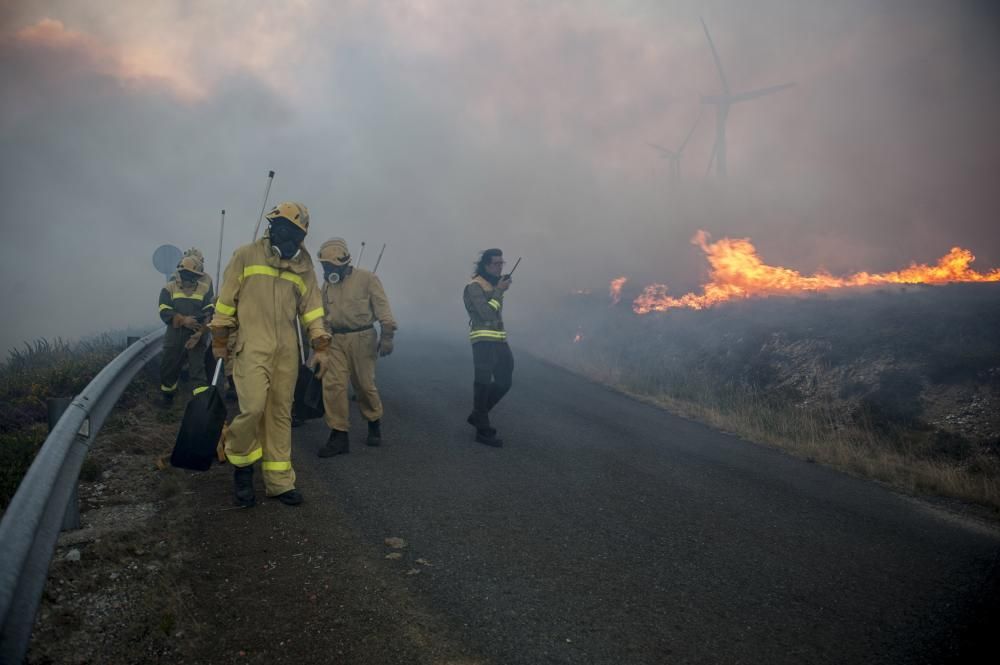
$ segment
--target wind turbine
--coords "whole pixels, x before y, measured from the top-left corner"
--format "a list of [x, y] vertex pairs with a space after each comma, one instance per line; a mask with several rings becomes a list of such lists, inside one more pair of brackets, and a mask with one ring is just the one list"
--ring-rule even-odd
[[692, 126], [684, 140], [676, 150], [671, 150], [657, 144], [649, 142], [648, 145], [659, 152], [664, 159], [670, 160], [671, 174], [671, 180], [674, 182], [679, 182], [681, 175], [680, 162], [685, 148], [691, 138], [701, 119], [704, 110], [702, 107], [695, 122]]
[[730, 88], [722, 66], [721, 61], [704, 19], [699, 17], [711, 50], [719, 75], [723, 90], [722, 94], [718, 95], [702, 96], [702, 104], [716, 105], [716, 140], [709, 166], [710, 171], [713, 159], [716, 167], [716, 176], [725, 177], [727, 173], [726, 156], [726, 122], [731, 105], [737, 103], [754, 99], [775, 93], [795, 85], [791, 82], [741, 93], [733, 94]]

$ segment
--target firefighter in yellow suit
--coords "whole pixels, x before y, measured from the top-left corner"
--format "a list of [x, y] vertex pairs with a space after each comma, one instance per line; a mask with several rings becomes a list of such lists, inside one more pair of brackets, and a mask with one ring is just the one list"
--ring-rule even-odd
[[299, 363], [298, 339], [295, 322], [297, 316], [317, 353], [325, 352], [331, 340], [323, 325], [323, 309], [312, 260], [303, 244], [309, 225], [309, 210], [300, 203], [284, 202], [267, 213], [268, 230], [259, 241], [237, 248], [226, 268], [214, 316], [210, 325], [213, 337], [212, 348], [217, 359], [229, 356], [228, 337], [235, 327], [239, 329], [239, 338], [233, 349], [234, 375], [241, 413], [232, 420], [225, 438], [225, 455], [234, 467], [234, 496], [236, 504], [247, 507], [254, 505], [253, 464], [260, 459], [266, 493], [287, 505], [299, 505], [303, 499], [295, 484], [295, 475], [291, 461], [291, 410]]
[[[326, 354], [316, 354], [321, 370], [316, 374], [322, 378], [325, 419], [331, 430], [327, 443], [317, 451], [321, 458], [349, 452], [349, 415], [348, 382], [354, 386], [361, 412], [368, 425], [367, 446], [379, 446], [382, 440], [381, 425], [383, 407], [375, 382], [376, 355], [386, 356], [392, 353], [394, 336], [397, 329], [381, 280], [373, 273], [350, 265], [351, 258], [346, 242], [340, 238], [333, 238], [323, 243], [318, 253], [325, 280], [322, 291], [327, 331], [334, 335]], [[379, 322], [381, 339], [376, 333], [373, 325]]]

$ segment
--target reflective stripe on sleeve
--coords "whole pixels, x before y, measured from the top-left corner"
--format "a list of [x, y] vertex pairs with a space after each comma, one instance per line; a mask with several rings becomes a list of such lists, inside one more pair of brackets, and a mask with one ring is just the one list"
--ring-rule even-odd
[[262, 448], [258, 448], [247, 455], [238, 455], [227, 452], [226, 456], [229, 462], [236, 466], [247, 466], [262, 458]]
[[290, 461], [262, 461], [262, 471], [287, 471], [292, 469], [292, 465]]
[[159, 307], [159, 311], [163, 311], [169, 309], [173, 309], [170, 305], [164, 304], [160, 304]]
[[218, 301], [215, 307], [216, 311], [224, 315], [231, 316], [235, 315], [237, 311], [235, 307], [228, 305], [221, 301]]
[[494, 299], [490, 299], [487, 304], [493, 308], [494, 310], [499, 311], [501, 308], [501, 304], [498, 300]]
[[200, 386], [202, 387], [195, 388], [192, 393], [195, 397], [208, 389], [208, 386]]
[[303, 324], [306, 325], [319, 318], [323, 316], [324, 312], [323, 308], [320, 307], [305, 313], [301, 318]]
[[178, 384], [176, 383], [171, 386], [161, 384], [160, 388], [162, 392], [171, 393], [177, 390]]

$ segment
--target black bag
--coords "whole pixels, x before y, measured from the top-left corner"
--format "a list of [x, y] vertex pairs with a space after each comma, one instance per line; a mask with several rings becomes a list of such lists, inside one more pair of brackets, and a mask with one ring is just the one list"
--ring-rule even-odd
[[300, 352], [300, 365], [294, 393], [292, 413], [294, 418], [298, 420], [310, 420], [324, 416], [324, 408], [322, 390], [322, 381], [315, 376], [315, 372], [306, 366], [305, 350], [301, 328], [297, 320], [296, 327]]
[[226, 406], [216, 386], [222, 367], [222, 359], [217, 361], [212, 383], [188, 402], [170, 459], [171, 466], [200, 471], [208, 470], [217, 456], [217, 448], [227, 416]]
[[314, 371], [304, 365], [300, 365], [295, 390], [293, 413], [297, 419], [306, 420], [321, 418], [324, 414], [322, 381], [316, 377]]

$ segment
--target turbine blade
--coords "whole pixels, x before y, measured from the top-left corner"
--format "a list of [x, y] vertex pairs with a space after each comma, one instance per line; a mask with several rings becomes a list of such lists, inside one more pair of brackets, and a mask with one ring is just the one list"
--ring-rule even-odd
[[730, 96], [731, 103], [734, 103], [754, 99], [779, 92], [780, 91], [795, 86], [795, 83], [787, 83], [779, 85], [773, 86], [738, 94]]
[[699, 113], [697, 118], [686, 137], [680, 146], [677, 150], [677, 154], [680, 155], [693, 135], [693, 134], [699, 123], [704, 113], [704, 108], [702, 105], [699, 109]]
[[664, 156], [670, 156], [674, 154], [674, 152], [662, 146], [655, 144], [651, 142], [646, 142], [649, 147], [658, 151]]
[[707, 165], [705, 176], [706, 178], [710, 175], [713, 163], [715, 159], [717, 148], [718, 143], [716, 139], [716, 143], [713, 144], [712, 153], [711, 151], [710, 159]]
[[705, 34], [709, 44], [720, 78], [724, 91], [728, 96], [730, 93], [730, 89], [722, 65], [721, 61], [709, 32], [707, 25], [702, 17], [699, 17], [704, 29]]

